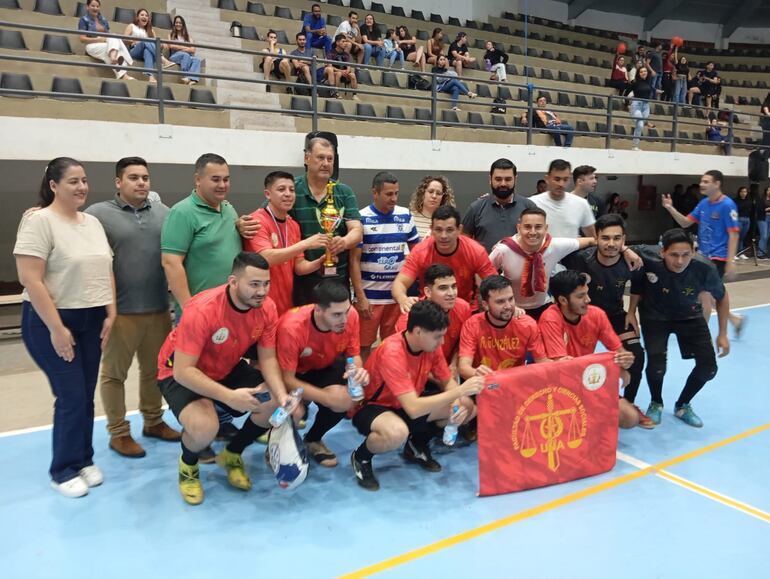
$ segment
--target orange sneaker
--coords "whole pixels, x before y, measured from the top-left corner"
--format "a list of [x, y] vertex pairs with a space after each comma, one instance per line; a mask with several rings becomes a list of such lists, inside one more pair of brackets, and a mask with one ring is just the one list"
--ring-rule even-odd
[[656, 424], [653, 420], [643, 413], [638, 406], [634, 405], [634, 407], [638, 413], [639, 417], [639, 421], [638, 426], [645, 429], [651, 429], [655, 428]]

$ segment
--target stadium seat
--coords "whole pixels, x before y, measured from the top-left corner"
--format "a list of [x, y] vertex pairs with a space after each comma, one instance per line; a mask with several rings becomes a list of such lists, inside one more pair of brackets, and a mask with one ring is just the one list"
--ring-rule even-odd
[[527, 66], [529, 67], [525, 67], [525, 69], [523, 73], [524, 75], [532, 78], [536, 78], [535, 68]]
[[428, 40], [430, 36], [428, 32], [428, 31], [417, 29], [415, 35], [418, 40], [422, 40], [424, 41]]
[[442, 110], [442, 122], [451, 123], [459, 123], [460, 121], [456, 111], [450, 110]]
[[554, 77], [552, 71], [548, 69], [543, 68], [542, 70], [541, 68], [541, 79], [548, 80], [554, 80]]
[[[32, 91], [33, 89], [32, 83], [30, 78], [27, 74], [11, 73], [5, 72], [0, 75], [0, 88], [24, 91]], [[31, 96], [21, 95], [13, 95], [11, 96], [22, 98], [32, 98]], [[12, 95], [3, 95], [7, 97]]]
[[515, 64], [508, 63], [507, 65], [506, 63], [506, 70], [508, 74], [513, 75], [518, 75], [519, 73], [517, 68]]
[[482, 29], [483, 31], [494, 32], [494, 27], [491, 23], [485, 22], [486, 23], [482, 23]]
[[286, 45], [290, 44], [289, 38], [284, 30], [278, 30], [274, 32], [276, 32], [277, 38], [278, 43]]
[[518, 100], [524, 102], [528, 102], [529, 98], [529, 92], [528, 90], [524, 88], [520, 88], [519, 91], [518, 96]]
[[574, 77], [574, 81], [576, 84], [585, 85], [586, 83], [585, 79], [583, 75], [578, 73], [575, 73]]
[[[79, 79], [73, 78], [54, 77], [52, 81], [51, 92], [58, 93], [83, 94], [83, 92]], [[80, 99], [70, 97], [68, 100], [82, 100]]]
[[34, 12], [36, 12], [51, 15], [63, 15], [60, 5], [58, 0], [36, 0], [34, 8]]
[[511, 35], [511, 32], [508, 26], [503, 25], [498, 27], [497, 32], [498, 34]]
[[511, 45], [509, 52], [515, 55], [522, 55], [523, 53], [521, 47], [517, 45]]
[[362, 103], [358, 103], [356, 109], [356, 115], [358, 116], [377, 117], [376, 112], [373, 106], [374, 105]]
[[682, 106], [678, 107], [678, 115], [684, 117], [689, 118], [693, 118], [695, 115], [693, 109], [689, 107], [680, 107]]
[[383, 72], [382, 74], [381, 85], [383, 86], [395, 88], [402, 88], [399, 82], [398, 77], [396, 73], [390, 72]]
[[748, 99], [744, 96], [739, 96], [738, 99], [738, 105], [747, 105], [749, 104]]
[[543, 42], [556, 43], [556, 40], [554, 36], [552, 35], [545, 35], [543, 40], [545, 41]]
[[401, 106], [400, 107], [388, 105], [386, 111], [386, 117], [392, 119], [407, 119]]
[[511, 92], [509, 88], [504, 86], [499, 86], [497, 92], [497, 98], [505, 100], [513, 100]]
[[659, 134], [656, 128], [651, 128], [649, 129], [648, 130], [648, 136], [654, 138], [659, 138]]
[[557, 97], [557, 101], [558, 105], [567, 107], [571, 106], [569, 95], [565, 93], [558, 93]]
[[605, 134], [607, 133], [607, 125], [604, 123], [600, 122], [596, 122], [595, 125], [595, 131], [596, 133]]
[[20, 9], [20, 7], [18, 3], [18, 0], [0, 0], [0, 8], [5, 9]]
[[431, 113], [430, 109], [420, 108], [414, 108], [414, 118], [417, 120], [428, 121], [432, 121]]
[[483, 125], [484, 123], [481, 113], [475, 112], [469, 112], [467, 116], [467, 120], [468, 124]]
[[121, 97], [126, 98], [130, 97], [126, 83], [122, 81], [108, 81], [106, 80], [101, 82], [100, 92], [100, 96], [107, 97]]
[[541, 36], [540, 34], [536, 32], [533, 32], [529, 34], [529, 38], [532, 40], [541, 40]]
[[[75, 11], [74, 15], [77, 19], [83, 16], [87, 13], [85, 2], [77, 2]], [[1, 3], [3, 1], [1, 0], [0, 0]]]
[[585, 96], [583, 95], [576, 95], [575, 100], [575, 106], [581, 108], [588, 108], [588, 102]]
[[278, 18], [288, 19], [293, 20], [294, 18], [289, 8], [280, 6], [275, 6], [274, 11], [274, 16]]
[[532, 47], [528, 47], [526, 51], [527, 56], [532, 57], [539, 57], [541, 52], [537, 49]]
[[425, 21], [425, 19], [424, 15], [422, 11], [415, 10], [411, 10], [411, 18], [423, 21]]
[[476, 38], [473, 44], [473, 48], [484, 50], [485, 48], [485, 40], [484, 40], [480, 38]]
[[570, 62], [570, 60], [569, 56], [565, 53], [559, 53], [557, 57], [558, 62], [559, 61], [566, 62]]
[[588, 42], [586, 45], [586, 48], [590, 50], [599, 50], [599, 49], [596, 43], [592, 42]]
[[127, 24], [132, 23], [135, 17], [135, 10], [128, 8], [115, 7], [114, 13], [113, 20], [120, 23]]
[[352, 9], [362, 10], [366, 10], [365, 5], [364, 5], [362, 0], [351, 0], [348, 6]]
[[500, 114], [492, 114], [491, 119], [492, 125], [501, 128], [505, 128], [508, 126], [506, 122], [505, 116]]
[[484, 84], [477, 83], [476, 88], [476, 92], [479, 97], [486, 98], [492, 98], [491, 92], [488, 85]]
[[340, 25], [343, 20], [343, 18], [342, 17], [337, 15], [329, 14], [327, 17], [327, 22], [329, 26], [334, 26], [336, 27]]
[[171, 30], [173, 27], [173, 22], [170, 14], [166, 13], [152, 12], [151, 20], [152, 26], [158, 28], [166, 30]]
[[575, 64], [583, 65], [586, 63], [585, 62], [582, 56], [576, 54], [576, 55], [573, 56], [572, 62]]
[[543, 50], [541, 56], [542, 58], [547, 59], [553, 60], [554, 58], [554, 56], [552, 52], [547, 50]]
[[753, 96], [750, 99], [749, 104], [752, 106], [756, 106], [758, 107], [762, 105], [762, 102], [757, 97]]
[[243, 25], [241, 31], [241, 38], [248, 40], [260, 40], [256, 29], [254, 26], [247, 26]]
[[381, 13], [385, 14], [386, 12], [383, 4], [374, 2], [372, 2], [370, 6], [370, 11], [375, 12]]
[[478, 23], [474, 20], [466, 20], [465, 25], [465, 27], [469, 29], [477, 30], [480, 28], [479, 27]]
[[440, 14], [432, 13], [430, 15], [430, 21], [436, 23], [440, 24], [444, 24], [443, 18]]
[[210, 90], [203, 88], [194, 88], [194, 87], [190, 89], [189, 102], [195, 104], [216, 104], [215, 98]]
[[258, 2], [253, 2], [249, 1], [247, 4], [247, 12], [259, 15], [266, 16], [266, 13], [263, 4]]
[[327, 2], [329, 5], [340, 6], [344, 6], [342, 0], [327, 0]]
[[575, 124], [576, 131], [579, 132], [586, 132], [586, 133], [590, 131], [590, 129], [587, 122], [583, 121], [577, 121]]
[[602, 80], [595, 76], [590, 76], [590, 84], [594, 86], [598, 86], [602, 88], [603, 84]]
[[27, 50], [27, 47], [23, 37], [20, 31], [12, 30], [4, 30], [0, 29], [0, 48], [4, 49], [23, 50]]
[[607, 108], [606, 101], [599, 97], [594, 96], [592, 99], [592, 107], [590, 108], [599, 109], [605, 109]]
[[599, 64], [596, 58], [590, 57], [589, 57], [586, 62], [588, 66], [598, 67], [600, 65]]
[[564, 82], [571, 82], [571, 79], [569, 73], [565, 71], [561, 70], [560, 70], [558, 74], [558, 80]]
[[41, 51], [62, 54], [73, 54], [68, 38], [65, 36], [57, 36], [48, 34], [44, 34]]
[[[148, 99], [154, 100], [159, 98], [159, 94], [157, 89], [157, 85], [153, 84], [148, 84], [146, 90], [145, 98]], [[164, 102], [175, 102], [176, 100], [172, 91], [169, 86], [163, 86], [162, 97]]]
[[217, 5], [218, 9], [226, 10], [237, 11], [237, 7], [234, 0], [219, 0]]
[[613, 127], [613, 131], [614, 135], [623, 136], [627, 136], [628, 132], [627, 134], [626, 128], [622, 125], [614, 125]]
[[325, 102], [324, 112], [332, 114], [345, 115], [346, 113], [342, 102], [336, 99], [327, 99]]
[[291, 109], [295, 111], [312, 112], [312, 101], [308, 98], [293, 96], [291, 99]]
[[356, 77], [359, 84], [372, 85], [374, 84], [369, 70], [364, 69], [360, 69], [356, 71]]
[[406, 17], [405, 11], [402, 7], [393, 5], [395, 6], [391, 6], [391, 15], [399, 17]]
[[451, 26], [462, 27], [461, 21], [457, 18], [455, 17], [449, 16], [447, 20], [447, 24]]

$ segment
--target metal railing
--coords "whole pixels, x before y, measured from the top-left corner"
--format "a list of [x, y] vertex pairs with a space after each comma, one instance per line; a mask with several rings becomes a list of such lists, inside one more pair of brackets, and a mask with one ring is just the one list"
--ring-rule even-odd
[[[257, 78], [256, 74], [244, 76], [198, 72], [197, 77], [211, 81], [230, 81], [242, 84], [245, 89], [259, 85], [281, 88], [293, 93], [302, 89], [310, 91], [310, 110], [288, 107], [235, 105], [220, 103], [192, 102], [186, 103], [165, 98], [164, 89], [170, 79], [187, 76], [188, 72], [163, 68], [162, 59], [158, 58], [154, 69], [130, 66], [68, 60], [65, 55], [59, 58], [27, 56], [20, 52], [0, 52], [0, 60], [25, 63], [146, 73], [151, 72], [156, 78], [156, 98], [147, 98], [0, 88], [0, 96], [34, 96], [73, 100], [144, 104], [156, 106], [158, 123], [166, 123], [166, 107], [187, 105], [197, 109], [240, 111], [274, 114], [286, 114], [310, 118], [313, 130], [318, 130], [322, 119], [355, 120], [374, 120], [429, 127], [430, 139], [436, 140], [440, 128], [469, 128], [526, 133], [526, 144], [532, 144], [536, 133], [553, 134], [562, 130], [534, 126], [536, 93], [559, 93], [572, 96], [572, 101], [583, 96], [589, 104], [596, 97], [602, 100], [602, 108], [579, 108], [549, 103], [548, 110], [568, 116], [579, 114], [607, 127], [603, 130], [577, 130], [577, 124], [570, 119], [574, 136], [598, 137], [604, 140], [604, 148], [611, 148], [614, 142], [634, 138], [628, 131], [616, 131], [615, 120], [636, 122], [624, 109], [631, 98], [614, 94], [603, 94], [536, 84], [529, 74], [531, 67], [524, 65], [524, 82], [499, 82], [465, 77], [457, 78], [468, 86], [470, 80], [478, 86], [486, 86], [493, 96], [506, 88], [511, 94], [513, 102], [495, 103], [490, 99], [464, 100], [463, 105], [469, 113], [486, 113], [496, 106], [505, 108], [505, 126], [460, 120], [444, 120], [439, 107], [451, 104], [451, 98], [436, 89], [436, 79], [441, 73], [411, 71], [350, 62], [350, 66], [355, 73], [375, 71], [395, 74], [408, 80], [411, 75], [418, 74], [430, 82], [430, 91], [403, 90], [394, 95], [378, 90], [376, 86], [358, 83], [358, 87], [331, 87], [316, 80], [318, 69], [328, 65], [339, 66], [344, 63], [324, 58], [292, 56], [286, 53], [281, 57], [308, 63], [311, 73], [308, 85], [292, 80], [274, 80]], [[727, 111], [725, 152], [735, 147], [770, 149], [770, 145], [763, 146], [757, 142], [745, 143], [749, 135], [757, 135], [756, 126], [761, 115], [734, 111], [723, 106], [718, 109], [654, 100], [650, 100], [651, 115], [671, 128], [655, 135], [645, 134], [639, 136], [640, 141], [661, 141], [669, 144], [670, 150], [675, 152], [680, 144], [719, 144], [705, 139], [708, 115]], [[399, 107], [407, 103], [427, 106], [430, 112], [428, 119], [381, 117], [363, 114], [328, 112], [319, 106], [324, 97], [319, 94], [330, 90], [341, 91], [357, 95], [377, 97], [377, 102], [362, 99], [360, 104], [378, 104], [381, 98]], [[0, 27], [72, 36], [86, 35], [83, 31], [53, 27], [0, 21]], [[264, 51], [195, 43], [194, 48], [263, 58], [270, 55]], [[160, 55], [164, 46], [182, 42], [156, 38], [140, 40], [155, 43], [156, 54]], [[679, 136], [683, 127], [695, 126], [703, 138]], [[107, 33], [97, 33], [102, 37], [116, 38], [126, 41], [138, 41], [136, 37]], [[658, 106], [670, 109], [670, 120], [653, 113]], [[526, 122], [517, 121], [518, 110], [525, 114]], [[515, 100], [517, 95], [526, 95], [526, 100]], [[736, 113], [740, 119], [740, 125], [734, 122]], [[508, 111], [514, 111], [513, 119], [509, 119]], [[405, 83], [398, 82], [402, 90]]]

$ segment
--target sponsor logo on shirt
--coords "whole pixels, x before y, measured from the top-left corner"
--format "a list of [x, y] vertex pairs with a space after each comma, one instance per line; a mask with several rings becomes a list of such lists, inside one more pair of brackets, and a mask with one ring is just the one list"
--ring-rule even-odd
[[647, 272], [646, 275], [649, 282], [654, 284], [658, 282], [658, 278], [656, 274], [652, 272]]
[[211, 339], [213, 343], [219, 345], [224, 343], [228, 339], [229, 335], [229, 331], [227, 327], [222, 327], [213, 334]]
[[520, 345], [520, 339], [515, 336], [505, 336], [500, 338], [491, 336], [482, 336], [479, 341], [480, 348], [484, 348], [495, 349], [499, 351], [517, 349]]
[[313, 352], [312, 348], [308, 347], [305, 347], [300, 354], [300, 357], [307, 357], [312, 355], [314, 353]]

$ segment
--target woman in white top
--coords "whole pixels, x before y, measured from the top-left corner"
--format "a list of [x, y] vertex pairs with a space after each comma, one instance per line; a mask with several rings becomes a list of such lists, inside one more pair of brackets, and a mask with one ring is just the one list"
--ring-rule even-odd
[[[119, 38], [110, 38], [99, 36], [100, 33], [110, 33], [109, 24], [100, 12], [101, 0], [86, 0], [86, 13], [80, 19], [78, 23], [78, 30], [84, 32], [79, 38], [82, 43], [86, 45], [85, 50], [88, 55], [107, 64], [132, 66], [133, 61], [125, 44]], [[117, 67], [113, 72], [118, 79], [129, 80], [134, 80], [126, 71]]]
[[[156, 46], [154, 42], [150, 41], [156, 37], [151, 23], [149, 11], [143, 8], [137, 11], [133, 22], [127, 25], [124, 35], [140, 39], [135, 41], [127, 41], [129, 45], [129, 52], [132, 58], [144, 61], [144, 68], [150, 71], [155, 71], [155, 67], [157, 58], [156, 51]], [[174, 63], [161, 56], [164, 68], [174, 66]], [[145, 72], [149, 82], [156, 83], [155, 75], [151, 72]]]
[[430, 235], [430, 228], [432, 215], [438, 207], [447, 204], [455, 206], [455, 201], [451, 185], [444, 176], [429, 176], [422, 178], [412, 197], [410, 204], [410, 210], [416, 227], [421, 240]]
[[89, 487], [102, 484], [102, 473], [94, 464], [92, 442], [94, 411], [94, 395], [102, 350], [108, 339], [116, 314], [112, 268], [112, 253], [102, 226], [96, 218], [81, 211], [86, 201], [89, 189], [83, 166], [72, 158], [56, 158], [46, 167], [40, 191], [40, 209], [24, 214], [19, 227], [14, 251], [19, 279], [24, 287], [22, 317], [22, 338], [30, 355], [47, 376], [56, 399], [53, 429], [53, 458], [49, 470], [53, 487], [68, 498], [86, 495]]

